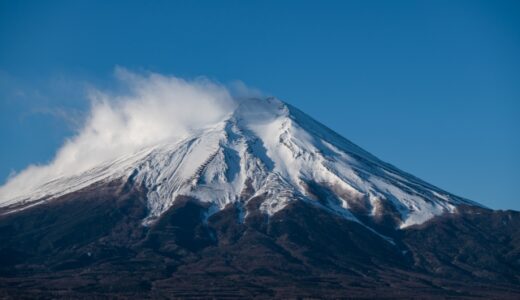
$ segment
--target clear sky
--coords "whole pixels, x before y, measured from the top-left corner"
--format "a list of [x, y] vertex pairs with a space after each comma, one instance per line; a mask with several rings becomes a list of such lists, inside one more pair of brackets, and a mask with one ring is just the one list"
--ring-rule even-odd
[[224, 83], [239, 80], [292, 104], [377, 156], [439, 187], [494, 208], [520, 210], [520, 199], [516, 187], [520, 180], [520, 1], [508, 1], [241, 1], [0, 1], [0, 182], [29, 164], [47, 162], [74, 129], [88, 105], [84, 93], [87, 85], [101, 86], [110, 84], [115, 66], [121, 66], [136, 71], [144, 70], [190, 78], [203, 75]]

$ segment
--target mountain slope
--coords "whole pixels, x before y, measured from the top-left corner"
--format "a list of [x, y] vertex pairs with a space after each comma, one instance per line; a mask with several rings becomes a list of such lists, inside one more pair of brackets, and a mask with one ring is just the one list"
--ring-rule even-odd
[[0, 298], [167, 298], [347, 298], [434, 299], [445, 298], [478, 299], [485, 298], [518, 299], [520, 292], [520, 212], [494, 211], [435, 187], [378, 159], [291, 106], [273, 98], [244, 101], [223, 120], [182, 139], [153, 145], [75, 175], [52, 178], [42, 185], [13, 189], [6, 186], [0, 189]]
[[146, 191], [130, 186], [125, 182], [116, 181], [109, 184], [91, 186], [80, 191], [59, 197], [46, 205], [33, 206], [19, 213], [2, 215], [0, 219], [0, 296], [10, 299], [31, 298], [170, 298], [281, 298], [310, 297], [319, 298], [454, 299], [517, 299], [520, 291], [520, 212], [494, 212], [480, 207], [461, 207], [456, 214], [446, 214], [421, 225], [387, 232], [393, 244], [357, 222], [347, 219], [304, 201], [295, 201], [268, 219], [256, 207], [263, 199], [253, 199], [248, 204], [251, 214], [244, 220], [238, 206], [231, 204], [207, 218], [208, 205], [191, 198], [181, 196], [155, 223], [142, 227], [142, 220], [147, 215]]

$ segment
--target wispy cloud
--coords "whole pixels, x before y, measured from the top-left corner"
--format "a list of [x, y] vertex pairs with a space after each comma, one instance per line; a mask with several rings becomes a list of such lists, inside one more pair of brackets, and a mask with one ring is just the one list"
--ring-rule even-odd
[[242, 83], [234, 83], [232, 91], [223, 85], [204, 78], [189, 80], [153, 73], [135, 73], [122, 68], [116, 68], [115, 75], [123, 88], [104, 90], [93, 88], [88, 89], [88, 97], [91, 102], [91, 107], [86, 117], [73, 116], [67, 111], [56, 109], [44, 109], [39, 112], [53, 115], [69, 120], [79, 128], [76, 135], [68, 139], [58, 151], [53, 160], [48, 165], [32, 165], [10, 178], [6, 184], [0, 188], [0, 201], [5, 201], [13, 197], [24, 193], [54, 178], [74, 175], [87, 170], [105, 161], [109, 161], [147, 146], [164, 141], [174, 141], [186, 136], [195, 130], [220, 121], [233, 110], [236, 104], [237, 95], [244, 98], [248, 92], [253, 96], [259, 96], [259, 91], [250, 90]]

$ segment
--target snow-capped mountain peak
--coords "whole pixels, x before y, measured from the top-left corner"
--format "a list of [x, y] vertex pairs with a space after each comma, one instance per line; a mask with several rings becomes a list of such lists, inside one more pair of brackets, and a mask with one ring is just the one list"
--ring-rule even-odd
[[103, 164], [76, 175], [50, 179], [47, 183], [15, 193], [7, 193], [0, 188], [0, 206], [8, 206], [15, 210], [52, 200], [58, 196], [79, 190], [95, 183], [119, 179], [127, 183], [144, 187], [147, 192], [149, 214], [144, 223], [151, 223], [172, 206], [178, 196], [187, 196], [209, 204], [210, 213], [218, 211], [229, 205], [237, 205], [247, 215], [250, 200], [260, 201], [259, 209], [268, 215], [273, 215], [295, 201], [306, 201], [349, 219], [363, 223], [362, 216], [375, 219], [391, 216], [397, 226], [402, 228], [424, 222], [437, 215], [448, 212], [455, 212], [458, 205], [474, 203], [450, 194], [383, 162], [295, 108], [275, 98], [242, 100], [224, 120], [199, 130], [182, 140], [168, 141], [142, 149], [137, 152]]

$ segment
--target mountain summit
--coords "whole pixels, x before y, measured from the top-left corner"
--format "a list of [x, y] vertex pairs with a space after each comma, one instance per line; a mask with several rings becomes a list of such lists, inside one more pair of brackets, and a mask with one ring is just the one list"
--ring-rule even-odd
[[7, 206], [16, 209], [49, 201], [59, 196], [82, 189], [92, 184], [121, 179], [133, 185], [139, 185], [147, 190], [147, 205], [150, 212], [144, 223], [153, 222], [172, 206], [178, 196], [188, 196], [210, 205], [210, 214], [219, 211], [232, 204], [240, 208], [246, 217], [248, 213], [247, 202], [261, 198], [259, 209], [270, 216], [285, 208], [291, 201], [304, 201], [362, 224], [368, 218], [378, 221], [392, 222], [395, 227], [403, 228], [421, 223], [444, 213], [454, 213], [459, 205], [477, 205], [472, 202], [453, 195], [383, 162], [295, 108], [275, 98], [242, 100], [233, 112], [222, 121], [197, 131], [193, 135], [172, 142], [168, 141], [148, 147], [130, 155], [100, 165], [76, 175], [49, 179], [47, 183], [28, 190], [21, 190], [8, 198], [0, 199], [0, 206]]
[[64, 173], [37, 185], [3, 186], [0, 191], [0, 298], [48, 297], [149, 298], [293, 298], [297, 297], [366, 298], [517, 298], [520, 293], [520, 213], [512, 211], [494, 211], [429, 184], [380, 160], [297, 109], [275, 98], [243, 100], [221, 120], [180, 138], [168, 139], [81, 171]]

